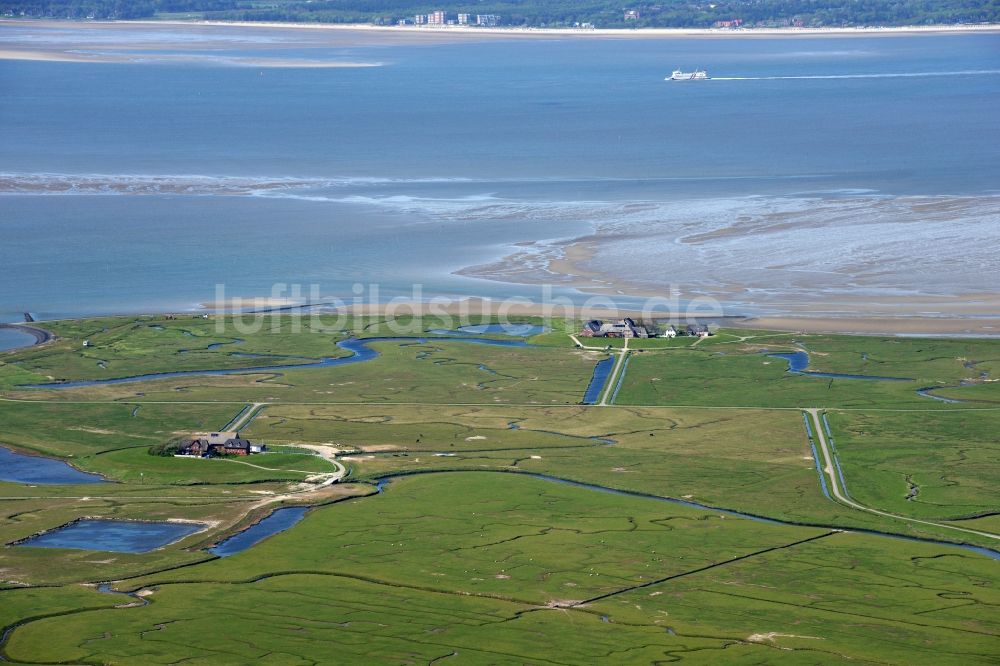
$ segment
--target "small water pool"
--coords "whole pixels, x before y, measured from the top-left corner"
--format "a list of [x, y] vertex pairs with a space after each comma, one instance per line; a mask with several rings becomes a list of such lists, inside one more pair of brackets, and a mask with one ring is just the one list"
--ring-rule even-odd
[[614, 365], [615, 360], [614, 357], [610, 357], [598, 362], [595, 366], [591, 380], [585, 392], [583, 399], [583, 404], [596, 404], [600, 399], [601, 394], [608, 377]]
[[17, 543], [21, 547], [59, 548], [132, 553], [145, 553], [170, 544], [203, 529], [205, 525], [197, 523], [154, 522], [96, 519], [86, 519], [73, 522], [64, 526]]
[[543, 333], [547, 330], [544, 326], [521, 323], [508, 323], [504, 324], [498, 323], [470, 325], [460, 327], [456, 330], [440, 329], [435, 329], [430, 332], [440, 335], [472, 335], [495, 334], [517, 337], [527, 337]]
[[21, 454], [0, 446], [0, 481], [37, 485], [76, 484], [90, 484], [107, 482], [101, 476], [80, 471], [60, 460], [30, 455]]
[[209, 550], [213, 554], [225, 557], [241, 552], [275, 534], [285, 531], [300, 521], [308, 511], [308, 507], [285, 507], [275, 511], [259, 522], [225, 540]]

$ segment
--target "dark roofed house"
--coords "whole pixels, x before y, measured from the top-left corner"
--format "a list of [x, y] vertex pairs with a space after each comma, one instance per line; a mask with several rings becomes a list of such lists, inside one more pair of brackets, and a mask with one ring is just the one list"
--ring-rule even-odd
[[698, 324], [689, 324], [687, 327], [687, 333], [689, 336], [706, 337], [711, 335], [708, 325]]
[[601, 332], [602, 322], [598, 320], [591, 320], [585, 324], [581, 332], [581, 336], [590, 337], [600, 336]]
[[226, 441], [222, 446], [222, 453], [225, 455], [250, 455], [251, 451], [251, 445], [250, 441], [242, 438], [234, 438]]
[[222, 432], [220, 433], [196, 433], [195, 437], [183, 443], [178, 450], [178, 455], [205, 457], [210, 457], [216, 455], [239, 455], [243, 456], [266, 451], [266, 445], [253, 444], [250, 440], [242, 438], [238, 432]]
[[204, 457], [209, 454], [210, 446], [207, 440], [201, 439], [193, 439], [183, 443], [178, 450], [177, 455]]

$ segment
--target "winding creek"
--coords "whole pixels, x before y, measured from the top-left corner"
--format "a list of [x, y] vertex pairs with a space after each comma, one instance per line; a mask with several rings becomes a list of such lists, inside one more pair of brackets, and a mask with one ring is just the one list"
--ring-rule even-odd
[[[788, 362], [788, 373], [811, 377], [890, 382], [907, 382], [916, 381], [912, 378], [820, 372], [809, 371], [808, 367], [810, 362], [808, 353], [801, 351], [793, 352], [766, 352], [767, 357], [780, 358]], [[934, 386], [920, 388], [916, 390], [917, 395], [944, 403], [953, 404], [962, 404], [970, 401], [944, 397], [933, 394], [935, 390], [951, 388], [958, 388], [968, 385], [967, 382], [952, 386]], [[867, 353], [863, 356], [867, 361]]]
[[[23, 540], [17, 545], [140, 553], [162, 547], [203, 529], [205, 525], [186, 523], [83, 519]], [[474, 337], [473, 333], [498, 333], [488, 327], [456, 332], [445, 338], [413, 337], [379, 337], [338, 341], [336, 346], [352, 354], [344, 357], [314, 359], [286, 356], [272, 356], [268, 358], [301, 360], [306, 362], [242, 368], [165, 372], [102, 380], [89, 380], [30, 385], [23, 388], [61, 389], [147, 381], [178, 377], [222, 375], [338, 366], [366, 362], [378, 357], [379, 353], [368, 345], [380, 342], [397, 342], [403, 345], [445, 341], [508, 347], [526, 347], [530, 344], [521, 338], [508, 340]], [[79, 471], [62, 461], [25, 455], [0, 447], [0, 480], [31, 484], [73, 484], [106, 482], [100, 476]], [[429, 470], [406, 474], [392, 474], [377, 479], [377, 490], [381, 494], [392, 480], [417, 474], [456, 473], [516, 473], [540, 480], [616, 495], [648, 499], [732, 516], [769, 524], [800, 527], [831, 527], [782, 521], [758, 515], [710, 506], [684, 500], [570, 480], [544, 474], [482, 470], [460, 472]], [[242, 551], [297, 524], [311, 507], [282, 507], [265, 518], [207, 550], [222, 558]], [[914, 381], [908, 378], [812, 372], [808, 371], [809, 357], [805, 351], [766, 354], [788, 361], [790, 373], [816, 377], [875, 381]], [[1000, 561], [1000, 552], [977, 546], [852, 528], [844, 531], [963, 549]], [[583, 401], [586, 405], [598, 402], [614, 363], [614, 356], [597, 362]], [[613, 440], [596, 437], [594, 443], [613, 444]], [[958, 401], [927, 395], [923, 388], [917, 393], [948, 402]], [[213, 343], [215, 349], [224, 344], [240, 344], [241, 339], [227, 343]], [[806, 427], [812, 440], [811, 426], [806, 419]], [[510, 429], [520, 428], [516, 422], [510, 422]], [[837, 474], [844, 479], [838, 465]]]
[[[61, 548], [131, 553], [149, 552], [180, 540], [206, 528], [202, 523], [97, 519], [80, 519], [54, 529], [10, 544], [25, 547]], [[378, 494], [383, 494], [394, 480], [419, 475], [468, 473], [481, 474], [518, 474], [542, 481], [620, 496], [651, 500], [773, 525], [826, 528], [831, 526], [783, 521], [745, 512], [711, 506], [685, 500], [614, 488], [536, 473], [494, 470], [449, 471], [428, 470], [401, 474], [389, 474], [375, 479]], [[280, 507], [265, 518], [207, 550], [214, 555], [225, 557], [242, 552], [270, 537], [283, 532], [300, 522], [312, 506]], [[989, 548], [851, 527], [843, 531], [966, 550], [1000, 561], [1000, 552]], [[360, 501], [372, 495], [354, 499]]]
[[793, 352], [767, 352], [768, 357], [785, 359], [789, 364], [788, 373], [814, 377], [857, 380], [903, 382], [916, 381], [912, 378], [836, 373], [808, 371], [810, 361], [808, 353], [803, 351]]
[[398, 342], [402, 344], [425, 344], [436, 341], [508, 347], [526, 347], [530, 345], [525, 340], [508, 340], [485, 338], [456, 336], [445, 338], [413, 337], [378, 337], [358, 339], [354, 338], [336, 342], [337, 347], [346, 351], [351, 352], [351, 356], [335, 357], [325, 357], [318, 360], [292, 356], [274, 356], [270, 358], [305, 361], [301, 363], [289, 363], [239, 368], [194, 370], [153, 373], [117, 378], [94, 380], [82, 380], [22, 385], [18, 388], [43, 389], [67, 389], [142, 382], [182, 377], [211, 376], [268, 372], [343, 366], [375, 360], [380, 354], [369, 346], [373, 343], [386, 342]]
[[[827, 377], [833, 379], [856, 379], [880, 382], [908, 382], [917, 381], [909, 377], [880, 377], [876, 375], [859, 375], [843, 374], [835, 372], [814, 372], [809, 369], [809, 354], [803, 351], [794, 352], [766, 352], [769, 357], [783, 359], [788, 361], [788, 372], [807, 377]], [[967, 382], [963, 382], [953, 386], [927, 386], [917, 389], [916, 393], [921, 397], [954, 405], [962, 404], [970, 401], [956, 398], [946, 398], [932, 393], [940, 389], [957, 388], [971, 385]], [[985, 379], [987, 372], [980, 375], [980, 379]], [[864, 354], [863, 358], [868, 361], [868, 354]]]
[[276, 510], [260, 521], [224, 540], [215, 546], [208, 549], [209, 552], [220, 557], [226, 557], [243, 551], [271, 536], [287, 530], [299, 522], [305, 515], [311, 507], [284, 507]]
[[440, 471], [436, 470], [429, 470], [398, 474], [390, 474], [376, 478], [376, 487], [379, 493], [383, 493], [388, 485], [394, 480], [418, 475], [463, 473], [482, 474], [517, 474], [541, 480], [615, 495], [646, 499], [747, 519], [757, 522], [790, 527], [807, 527], [841, 529], [845, 532], [851, 532], [874, 536], [961, 549], [979, 554], [1000, 561], [1000, 551], [978, 546], [926, 538], [907, 536], [860, 528], [842, 528], [835, 526], [793, 522], [777, 520], [759, 515], [711, 506], [689, 501], [634, 491], [622, 490], [599, 485], [571, 480], [544, 474], [525, 472], [511, 472], [499, 470]]
[[[494, 324], [461, 328], [457, 331], [431, 331], [442, 335], [438, 337], [389, 337], [353, 338], [336, 342], [337, 347], [351, 353], [350, 356], [314, 358], [233, 352], [229, 355], [234, 358], [267, 358], [286, 362], [250, 367], [162, 372], [115, 378], [90, 380], [76, 380], [37, 384], [22, 384], [17, 388], [58, 390], [143, 382], [183, 377], [216, 376], [334, 367], [367, 362], [378, 358], [380, 354], [368, 345], [381, 342], [397, 342], [401, 345], [441, 342], [520, 348], [533, 346], [524, 339], [503, 339], [476, 337], [470, 329], [487, 334], [496, 333], [513, 336], [543, 332], [544, 328], [536, 326], [523, 326], [510, 329]], [[610, 357], [597, 363], [583, 398], [582, 404], [595, 404], [600, 398], [601, 392], [614, 364], [614, 359]], [[243, 340], [209, 344], [208, 349], [217, 349], [224, 345], [242, 344]], [[498, 374], [487, 366], [480, 364], [480, 369], [491, 374]], [[303, 362], [289, 364], [290, 360]]]

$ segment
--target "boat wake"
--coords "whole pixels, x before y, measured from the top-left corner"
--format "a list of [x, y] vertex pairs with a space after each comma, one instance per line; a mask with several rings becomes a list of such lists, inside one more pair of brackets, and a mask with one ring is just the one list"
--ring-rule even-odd
[[958, 71], [919, 72], [871, 73], [825, 75], [768, 76], [748, 77], [712, 77], [707, 80], [718, 81], [754, 81], [777, 80], [828, 80], [861, 79], [910, 78], [961, 76], [973, 76], [996, 75], [1000, 74], [1000, 70], [960, 70]]

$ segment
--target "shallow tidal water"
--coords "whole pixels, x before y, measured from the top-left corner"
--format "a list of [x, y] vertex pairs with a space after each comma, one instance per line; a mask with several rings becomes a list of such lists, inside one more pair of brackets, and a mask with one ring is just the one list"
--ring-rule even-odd
[[[550, 38], [439, 43], [402, 40], [367, 41], [332, 31], [304, 37], [302, 31], [148, 26], [118, 29], [2, 25], [0, 46], [114, 52], [126, 32], [131, 44], [121, 62], [82, 63], [0, 60], [0, 123], [13, 129], [0, 144], [0, 261], [5, 270], [0, 296], [0, 321], [15, 321], [24, 310], [45, 317], [190, 308], [215, 299], [221, 283], [227, 296], [268, 296], [275, 283], [317, 285], [321, 295], [350, 299], [361, 282], [365, 300], [442, 295], [542, 296], [535, 280], [551, 281], [556, 294], [580, 300], [589, 282], [546, 272], [567, 240], [594, 235], [615, 240], [593, 258], [591, 267], [657, 291], [669, 282], [719, 293], [738, 284], [750, 288], [727, 301], [741, 313], [785, 296], [858, 289], [875, 297], [999, 288], [997, 184], [1000, 180], [1000, 36], [988, 34], [652, 39]], [[235, 66], [233, 58], [355, 61], [379, 65], [356, 69]], [[662, 81], [673, 68], [705, 67], [714, 79], [689, 85]], [[156, 59], [154, 51], [198, 55], [198, 62]], [[636, 302], [628, 288], [612, 297], [625, 304]], [[498, 270], [494, 262], [512, 253], [521, 257]], [[913, 211], [908, 197], [931, 197]]]

